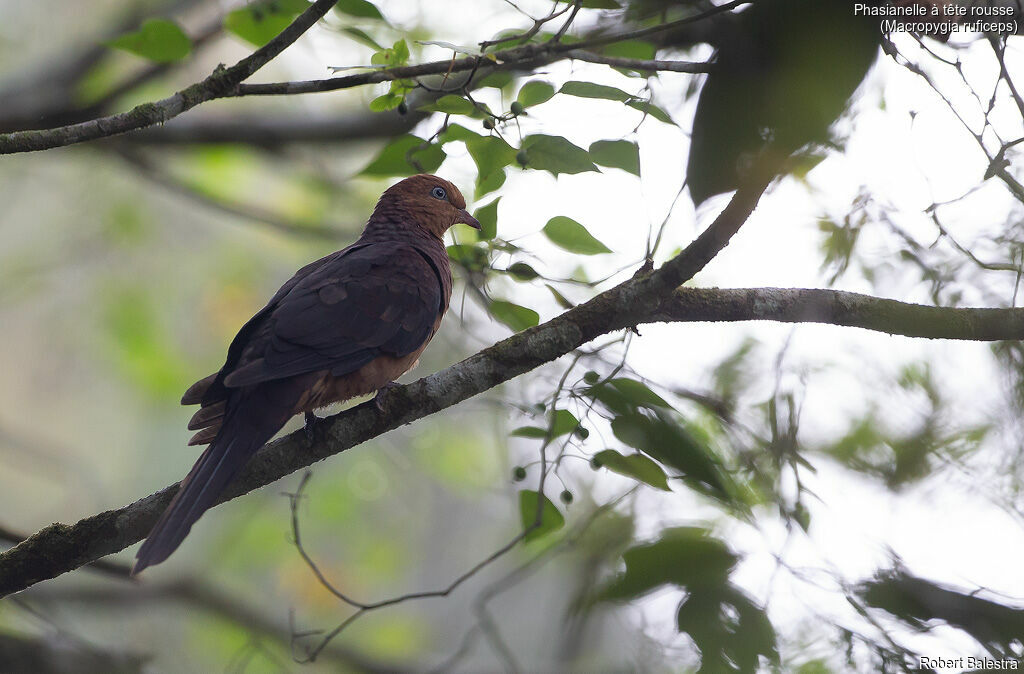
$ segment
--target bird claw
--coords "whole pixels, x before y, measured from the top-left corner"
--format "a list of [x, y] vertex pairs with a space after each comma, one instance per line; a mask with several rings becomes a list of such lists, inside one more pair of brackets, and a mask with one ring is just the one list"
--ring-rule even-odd
[[311, 445], [314, 443], [316, 434], [316, 428], [322, 420], [310, 411], [306, 411], [304, 417], [305, 421], [303, 429], [308, 443]]
[[388, 382], [378, 390], [371, 402], [378, 412], [382, 413], [386, 412], [387, 406], [387, 398], [391, 390], [399, 387], [400, 385], [394, 382]]

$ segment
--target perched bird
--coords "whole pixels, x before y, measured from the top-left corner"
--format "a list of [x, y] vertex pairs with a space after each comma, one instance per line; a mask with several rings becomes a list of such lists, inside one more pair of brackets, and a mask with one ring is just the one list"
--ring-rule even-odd
[[187, 428], [198, 431], [188, 444], [209, 444], [137, 553], [133, 574], [165, 560], [181, 543], [192, 527], [248, 461], [294, 414], [307, 413], [339, 401], [380, 390], [413, 367], [440, 324], [449, 303], [453, 283], [442, 235], [454, 224], [463, 223], [479, 229], [479, 223], [467, 212], [464, 197], [453, 184], [436, 176], [423, 174], [404, 179], [383, 193], [357, 242], [302, 268], [240, 330], [229, 347], [226, 362], [218, 372], [196, 382], [183, 394], [182, 405], [201, 404]]

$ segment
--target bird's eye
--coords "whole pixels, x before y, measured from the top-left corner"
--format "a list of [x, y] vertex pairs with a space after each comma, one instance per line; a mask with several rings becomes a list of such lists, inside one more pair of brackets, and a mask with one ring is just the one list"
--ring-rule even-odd
[[444, 188], [439, 186], [435, 186], [431, 192], [431, 196], [437, 199], [442, 200], [446, 200], [447, 196], [447, 192]]

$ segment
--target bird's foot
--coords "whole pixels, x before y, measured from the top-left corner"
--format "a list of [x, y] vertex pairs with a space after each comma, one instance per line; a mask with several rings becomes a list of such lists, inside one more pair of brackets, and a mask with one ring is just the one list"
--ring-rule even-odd
[[392, 389], [398, 388], [400, 385], [394, 382], [388, 382], [378, 390], [371, 402], [378, 412], [383, 413], [387, 411], [387, 400], [389, 393]]
[[322, 419], [318, 417], [311, 411], [306, 411], [304, 417], [305, 422], [303, 428], [307, 441], [311, 445], [314, 443], [316, 434], [316, 428], [322, 421]]

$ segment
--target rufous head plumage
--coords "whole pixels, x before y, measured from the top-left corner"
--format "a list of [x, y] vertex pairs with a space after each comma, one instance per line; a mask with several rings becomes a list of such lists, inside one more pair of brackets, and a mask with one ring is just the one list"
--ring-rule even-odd
[[398, 182], [383, 193], [374, 211], [374, 216], [396, 213], [400, 213], [414, 223], [440, 239], [451, 226], [458, 223], [463, 223], [480, 230], [480, 223], [466, 211], [466, 203], [464, 197], [456, 186], [447, 180], [431, 174], [418, 174]]

